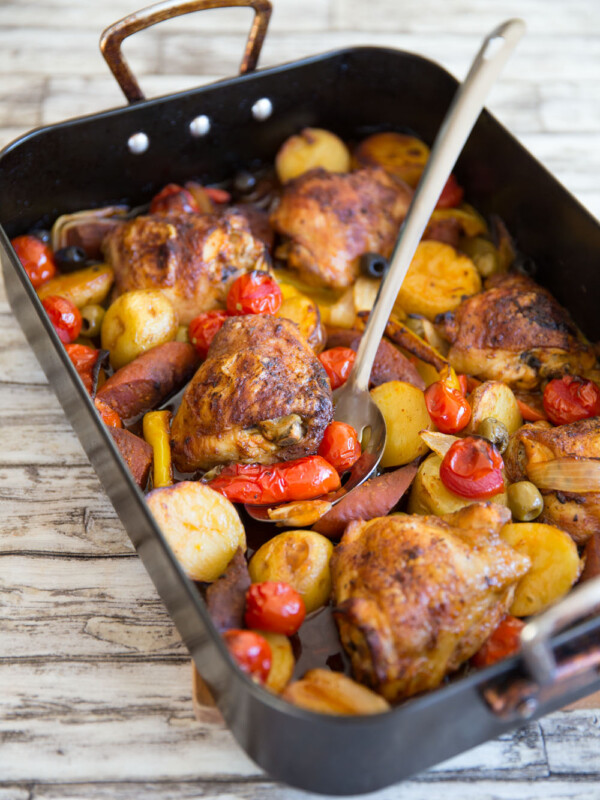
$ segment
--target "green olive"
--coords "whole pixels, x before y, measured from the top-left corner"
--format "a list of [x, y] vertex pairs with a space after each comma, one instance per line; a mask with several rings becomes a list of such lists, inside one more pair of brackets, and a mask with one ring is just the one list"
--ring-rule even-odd
[[189, 339], [188, 326], [179, 326], [175, 337], [175, 341], [180, 342], [188, 343]]
[[506, 450], [509, 440], [509, 434], [505, 424], [493, 417], [488, 417], [481, 422], [477, 428], [476, 433], [494, 444], [498, 451], [502, 453]]
[[461, 241], [460, 248], [474, 263], [482, 277], [488, 277], [499, 271], [500, 265], [500, 260], [498, 251], [492, 242], [482, 237], [465, 238]]
[[544, 505], [543, 497], [537, 487], [532, 483], [528, 481], [520, 481], [510, 485], [507, 490], [507, 501], [513, 517], [516, 521], [528, 522], [537, 518], [542, 512]]
[[105, 313], [105, 309], [101, 306], [97, 304], [91, 304], [83, 307], [80, 311], [82, 318], [82, 323], [81, 334], [89, 338], [94, 338], [100, 335], [101, 328]]

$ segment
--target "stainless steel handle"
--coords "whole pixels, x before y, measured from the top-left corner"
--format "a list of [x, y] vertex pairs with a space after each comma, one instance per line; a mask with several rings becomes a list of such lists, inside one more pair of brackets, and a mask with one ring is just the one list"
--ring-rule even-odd
[[270, 0], [166, 0], [136, 12], [122, 19], [105, 29], [100, 38], [100, 49], [108, 65], [129, 102], [134, 103], [144, 100], [145, 96], [122, 53], [121, 46], [124, 39], [133, 34], [158, 23], [191, 12], [209, 9], [232, 7], [250, 7], [254, 9], [255, 15], [240, 67], [240, 75], [255, 69], [266, 33], [272, 9]]
[[592, 613], [600, 607], [600, 577], [596, 577], [576, 588], [562, 601], [530, 621], [521, 632], [521, 655], [532, 678], [541, 686], [551, 685], [556, 679], [559, 670], [552, 647], [551, 637], [571, 624]]
[[485, 39], [463, 83], [458, 90], [439, 130], [423, 175], [415, 193], [393, 254], [389, 268], [381, 285], [375, 308], [370, 316], [357, 353], [356, 365], [349, 379], [358, 389], [367, 389], [372, 366], [382, 337], [395, 301], [417, 247], [450, 173], [462, 149], [483, 108], [485, 97], [525, 31], [523, 20], [515, 19], [506, 22], [494, 29]]

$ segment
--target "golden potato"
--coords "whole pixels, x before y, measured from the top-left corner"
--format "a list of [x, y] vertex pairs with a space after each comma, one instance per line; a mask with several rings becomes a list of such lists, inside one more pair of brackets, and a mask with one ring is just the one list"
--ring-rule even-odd
[[[439, 471], [442, 460], [437, 454], [431, 454], [420, 466], [412, 486], [408, 504], [408, 512], [414, 514], [429, 515], [433, 514], [439, 516], [452, 513], [477, 501], [476, 500], [463, 498], [449, 491], [441, 481]], [[507, 496], [504, 492], [489, 498], [494, 502], [507, 506]]]
[[38, 289], [37, 293], [41, 301], [52, 295], [57, 295], [67, 298], [80, 309], [87, 305], [96, 305], [102, 303], [106, 298], [114, 280], [114, 270], [106, 264], [98, 264], [74, 272], [58, 276], [49, 280]]
[[256, 583], [267, 581], [280, 581], [288, 583], [303, 597], [308, 614], [328, 602], [331, 591], [331, 580], [329, 561], [334, 548], [331, 541], [318, 533], [306, 530], [296, 530], [279, 534], [261, 546], [253, 556], [249, 564], [249, 571], [252, 581]]
[[327, 130], [316, 128], [305, 128], [298, 134], [290, 137], [281, 146], [276, 156], [275, 161], [276, 172], [281, 183], [285, 183], [311, 169], [321, 167], [331, 172], [348, 172], [350, 168], [350, 154], [345, 144], [338, 136]]
[[400, 381], [389, 381], [371, 390], [371, 396], [379, 408], [385, 420], [387, 429], [387, 438], [385, 450], [381, 462], [382, 467], [400, 466], [406, 464], [428, 451], [428, 447], [418, 435], [421, 430], [433, 428], [426, 406], [423, 392], [411, 384]]
[[264, 685], [268, 689], [277, 694], [281, 693], [290, 681], [292, 677], [295, 665], [295, 661], [291, 644], [289, 638], [285, 635], [268, 631], [256, 630], [269, 643], [271, 650], [271, 667], [266, 681]]
[[435, 241], [422, 241], [418, 246], [397, 298], [397, 302], [408, 314], [420, 314], [432, 321], [439, 314], [456, 309], [464, 298], [475, 294], [481, 290], [481, 280], [478, 270], [468, 257], [459, 253], [449, 245]]
[[354, 153], [354, 162], [358, 167], [381, 166], [389, 173], [401, 179], [414, 188], [418, 183], [430, 153], [428, 146], [418, 138], [408, 135], [395, 132], [382, 132], [370, 136], [361, 142]]
[[332, 671], [325, 669], [313, 669], [306, 673], [303, 678], [289, 685], [282, 694], [284, 698], [293, 704], [312, 711], [323, 713], [345, 715], [380, 713], [389, 710], [390, 706], [384, 698], [342, 673]]
[[472, 409], [472, 416], [465, 432], [470, 433], [476, 432], [479, 425], [486, 418], [492, 417], [505, 425], [509, 434], [515, 433], [523, 424], [523, 419], [514, 393], [506, 384], [496, 381], [486, 381], [476, 388], [467, 399]]
[[564, 597], [578, 578], [582, 567], [577, 548], [574, 542], [568, 534], [556, 527], [541, 523], [511, 523], [504, 526], [500, 534], [505, 541], [521, 554], [528, 556], [531, 562], [531, 569], [518, 583], [509, 613], [520, 618], [541, 612]]
[[293, 296], [288, 290], [293, 287], [287, 287], [282, 304], [276, 316], [288, 319], [295, 323], [304, 337], [311, 346], [315, 352], [319, 352], [325, 347], [326, 333], [321, 322], [321, 317], [317, 303], [305, 295], [294, 289]]
[[449, 219], [456, 219], [460, 226], [465, 236], [472, 237], [486, 235], [488, 231], [488, 227], [484, 219], [479, 212], [467, 203], [463, 203], [459, 207], [439, 209], [435, 209], [430, 219], [431, 222]]
[[111, 305], [104, 316], [101, 332], [101, 347], [109, 351], [112, 365], [116, 370], [130, 362], [147, 350], [174, 339], [178, 331], [178, 321], [176, 312], [171, 303], [160, 290], [135, 290], [121, 295]]
[[239, 547], [246, 551], [245, 529], [233, 504], [223, 496], [206, 485], [195, 481], [184, 481], [169, 487], [156, 489], [146, 495], [146, 500], [164, 536], [184, 570], [192, 580], [208, 582], [214, 581], [223, 573]]

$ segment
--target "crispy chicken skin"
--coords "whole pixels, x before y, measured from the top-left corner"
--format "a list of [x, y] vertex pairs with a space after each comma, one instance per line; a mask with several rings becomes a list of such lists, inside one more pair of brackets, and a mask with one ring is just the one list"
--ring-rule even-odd
[[188, 386], [172, 425], [172, 447], [174, 463], [179, 471], [190, 472], [232, 462], [268, 464], [316, 453], [326, 427], [332, 420], [333, 405], [330, 383], [320, 362], [293, 322], [268, 315], [250, 315], [229, 318], [213, 340], [206, 359]]
[[501, 540], [498, 532], [510, 518], [509, 510], [494, 503], [476, 503], [448, 516], [395, 516], [351, 523], [331, 559], [335, 614], [343, 646], [350, 657], [355, 678], [376, 690], [392, 703], [438, 686], [445, 676], [474, 654], [493, 631], [510, 606], [517, 581], [529, 570], [530, 561]]
[[486, 291], [465, 300], [454, 313], [444, 315], [445, 332], [452, 345], [448, 357], [453, 367], [459, 372], [472, 375], [482, 380], [500, 380], [517, 389], [529, 390], [536, 388], [543, 379], [568, 373], [582, 374], [594, 366], [596, 359], [592, 348], [584, 339], [565, 309], [561, 307], [548, 291], [534, 283], [530, 278], [517, 274], [498, 275], [488, 281]]
[[[511, 481], [528, 480], [528, 468], [530, 464], [568, 456], [600, 459], [600, 418], [596, 417], [552, 428], [543, 423], [525, 424], [511, 437], [504, 459], [508, 477]], [[580, 494], [545, 490], [541, 489], [544, 500], [544, 509], [537, 521], [557, 526], [569, 533], [577, 544], [582, 544], [594, 534], [600, 532], [600, 493], [594, 492]]]
[[229, 285], [240, 272], [268, 268], [267, 250], [264, 242], [252, 235], [246, 216], [232, 212], [219, 216], [211, 214], [191, 214], [139, 216], [116, 229], [107, 236], [104, 243], [105, 256], [115, 271], [115, 295], [137, 289], [161, 289], [173, 304], [179, 316], [180, 324], [187, 324], [200, 313], [224, 305]]
[[391, 255], [400, 225], [406, 214], [412, 195], [410, 187], [394, 180], [381, 168], [362, 169], [348, 174], [332, 173], [320, 168], [308, 171], [285, 185], [279, 205], [270, 218], [275, 230], [289, 239], [283, 250], [288, 267], [298, 271], [303, 280], [310, 284], [335, 288], [346, 288], [359, 276], [359, 256], [367, 252], [375, 252], [387, 257]]

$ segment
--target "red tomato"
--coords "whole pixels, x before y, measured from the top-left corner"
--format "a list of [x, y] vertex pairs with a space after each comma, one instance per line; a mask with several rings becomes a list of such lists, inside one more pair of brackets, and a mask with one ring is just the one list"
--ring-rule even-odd
[[440, 196], [436, 205], [438, 209], [457, 207], [462, 202], [464, 195], [464, 190], [457, 182], [455, 177], [452, 173], [448, 179]]
[[318, 357], [326, 371], [330, 381], [332, 390], [335, 390], [344, 384], [349, 376], [356, 357], [356, 352], [350, 348], [344, 347], [335, 347], [321, 352]]
[[437, 381], [429, 386], [424, 393], [425, 401], [429, 415], [440, 432], [447, 434], [454, 434], [464, 429], [470, 421], [471, 415], [471, 408], [465, 397], [457, 390], [449, 387], [444, 381]]
[[82, 324], [82, 318], [78, 308], [68, 299], [60, 296], [52, 295], [42, 301], [43, 306], [59, 337], [64, 344], [72, 342], [79, 336]]
[[190, 341], [195, 347], [201, 358], [206, 358], [211, 343], [214, 337], [228, 317], [227, 312], [222, 310], [215, 310], [202, 313], [192, 320], [189, 325], [188, 334]]
[[546, 416], [543, 412], [532, 405], [519, 398], [516, 398], [519, 409], [524, 420], [531, 422], [543, 420], [547, 420]]
[[478, 379], [468, 375], [464, 376], [458, 376], [460, 381], [462, 377], [466, 377], [466, 389], [465, 394], [473, 392], [478, 386], [482, 385], [482, 381]]
[[95, 398], [94, 403], [104, 423], [109, 427], [122, 428], [123, 424], [117, 412], [100, 399]]
[[271, 647], [265, 638], [259, 634], [252, 631], [237, 629], [230, 629], [223, 634], [223, 638], [230, 653], [238, 664], [241, 670], [247, 674], [254, 680], [263, 684], [267, 679], [271, 668], [272, 656]]
[[306, 610], [303, 598], [293, 587], [284, 582], [267, 581], [260, 583], [252, 584], [246, 594], [245, 624], [249, 627], [291, 636], [297, 632], [305, 618]]
[[33, 286], [37, 289], [56, 274], [56, 266], [52, 252], [49, 247], [36, 237], [32, 235], [21, 235], [10, 241]]
[[335, 421], [326, 427], [317, 455], [320, 455], [340, 473], [351, 468], [361, 455], [361, 446], [355, 429], [346, 423]]
[[219, 188], [213, 187], [203, 187], [204, 191], [213, 202], [219, 204], [223, 204], [231, 202], [231, 197], [230, 193], [225, 190]]
[[93, 370], [99, 355], [99, 351], [91, 347], [79, 344], [66, 344], [65, 349], [88, 391], [91, 395], [93, 387]]
[[464, 374], [458, 374], [457, 377], [460, 384], [462, 394], [466, 396], [469, 392], [468, 385], [468, 376]]
[[504, 487], [504, 480], [502, 472], [503, 462], [501, 455], [492, 444], [481, 438], [466, 437], [454, 443], [445, 455], [440, 468], [440, 479], [448, 490], [462, 497], [482, 499], [491, 497], [503, 491]]
[[163, 188], [158, 194], [153, 197], [150, 207], [150, 214], [191, 213], [198, 213], [200, 210], [196, 201], [191, 193], [183, 187], [174, 183], [170, 183]]
[[472, 658], [473, 665], [479, 668], [489, 666], [518, 652], [520, 648], [520, 634], [525, 624], [519, 619], [510, 615], [506, 615], [480, 649]]
[[238, 277], [233, 283], [228, 293], [226, 304], [228, 313], [233, 316], [251, 314], [276, 314], [282, 304], [282, 295], [279, 285], [267, 272], [255, 270]]
[[548, 383], [544, 391], [543, 398], [544, 408], [551, 422], [557, 426], [600, 415], [600, 389], [592, 381], [579, 377], [566, 375], [561, 378], [552, 380]]
[[266, 466], [258, 464], [232, 464], [222, 469], [217, 477], [208, 482], [209, 486], [222, 494], [233, 502], [261, 505], [281, 502], [313, 499], [340, 488], [340, 478], [335, 469], [320, 456], [309, 456], [295, 460]]

